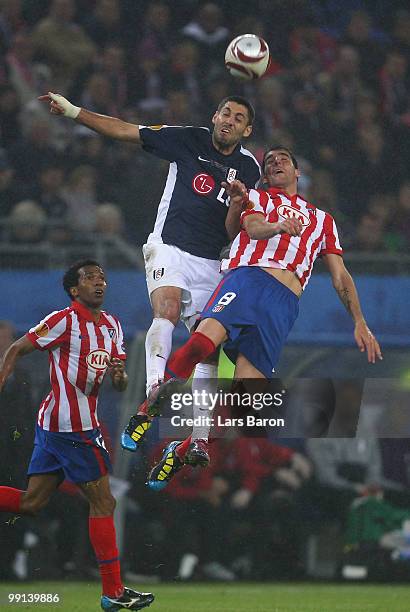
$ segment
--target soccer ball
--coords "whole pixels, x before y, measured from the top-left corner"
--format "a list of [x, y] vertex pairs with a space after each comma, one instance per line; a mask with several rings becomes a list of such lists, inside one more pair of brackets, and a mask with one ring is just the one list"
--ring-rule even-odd
[[258, 36], [253, 34], [245, 34], [237, 37], [231, 41], [227, 48], [225, 55], [225, 65], [228, 70], [233, 76], [248, 80], [260, 78], [265, 74], [269, 63], [269, 47], [265, 40]]

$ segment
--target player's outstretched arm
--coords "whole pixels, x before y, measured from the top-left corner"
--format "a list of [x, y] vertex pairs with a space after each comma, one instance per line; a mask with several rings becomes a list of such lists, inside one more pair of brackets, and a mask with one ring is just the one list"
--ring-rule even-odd
[[341, 256], [334, 254], [326, 254], [323, 258], [327, 266], [332, 277], [333, 285], [340, 299], [351, 316], [355, 324], [354, 334], [355, 340], [361, 352], [367, 351], [367, 356], [369, 363], [375, 363], [376, 357], [382, 360], [382, 353], [378, 341], [368, 327], [362, 312], [358, 295], [353, 279], [345, 266]]
[[21, 357], [35, 350], [34, 346], [25, 335], [12, 344], [6, 351], [0, 365], [0, 393], [7, 379], [14, 370], [17, 360]]
[[99, 114], [87, 110], [74, 105], [65, 98], [59, 94], [48, 92], [48, 94], [40, 96], [38, 99], [49, 104], [51, 113], [57, 115], [61, 115], [75, 120], [76, 122], [89, 128], [104, 136], [128, 142], [141, 143], [138, 125], [125, 122], [117, 118]]

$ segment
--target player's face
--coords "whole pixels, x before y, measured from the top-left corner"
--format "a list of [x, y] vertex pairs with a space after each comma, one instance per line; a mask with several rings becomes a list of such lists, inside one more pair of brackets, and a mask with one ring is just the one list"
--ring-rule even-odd
[[267, 156], [265, 160], [264, 173], [269, 186], [280, 188], [287, 190], [291, 188], [295, 190], [297, 185], [297, 179], [300, 175], [299, 170], [295, 168], [290, 155], [287, 151], [281, 150], [272, 150]]
[[78, 285], [71, 290], [73, 297], [79, 302], [90, 308], [97, 308], [101, 306], [104, 300], [105, 291], [107, 286], [105, 278], [104, 272], [100, 267], [89, 265], [79, 269], [79, 278]]
[[213, 141], [216, 148], [222, 151], [228, 151], [230, 153], [243, 137], [248, 137], [252, 131], [252, 126], [248, 124], [248, 111], [246, 107], [231, 101], [229, 101], [218, 111], [214, 115], [212, 121], [214, 125], [213, 137]]

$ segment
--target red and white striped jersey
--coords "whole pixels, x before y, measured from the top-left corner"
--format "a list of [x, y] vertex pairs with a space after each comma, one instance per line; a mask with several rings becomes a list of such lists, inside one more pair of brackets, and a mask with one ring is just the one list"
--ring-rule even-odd
[[243, 228], [233, 242], [230, 251], [228, 259], [223, 260], [221, 268], [227, 270], [243, 266], [253, 266], [286, 269], [295, 273], [304, 289], [311, 275], [315, 259], [319, 256], [330, 253], [342, 255], [343, 251], [340, 245], [336, 225], [332, 216], [328, 213], [317, 208], [298, 195], [291, 196], [280, 190], [272, 188], [266, 190], [250, 190], [249, 195], [250, 204], [241, 217], [241, 224], [247, 215], [256, 214], [263, 214], [266, 220], [272, 223], [281, 222], [293, 216], [300, 220], [303, 226], [301, 236], [295, 237], [285, 234], [278, 234], [269, 239], [259, 240], [251, 239]]
[[38, 416], [38, 425], [46, 430], [57, 432], [76, 432], [89, 430], [99, 426], [97, 414], [97, 398], [99, 389], [108, 367], [107, 362], [112, 358], [127, 359], [123, 347], [123, 334], [121, 326], [117, 318], [102, 311], [98, 323], [94, 322], [91, 311], [74, 300], [69, 308], [53, 312], [44, 318], [37, 326], [30, 329], [26, 336], [37, 349], [49, 351], [51, 391], [41, 403]]

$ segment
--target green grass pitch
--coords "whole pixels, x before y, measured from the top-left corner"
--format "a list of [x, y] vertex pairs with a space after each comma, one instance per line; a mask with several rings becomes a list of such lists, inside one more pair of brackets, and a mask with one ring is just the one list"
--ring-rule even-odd
[[[179, 584], [137, 585], [140, 590], [153, 591], [156, 596], [155, 602], [147, 609], [151, 612], [387, 612], [408, 612], [410, 608], [410, 586], [402, 585], [346, 585], [299, 583], [274, 584], [270, 583], [206, 584]], [[0, 584], [0, 610], [30, 610], [38, 612], [91, 612], [99, 610], [99, 584], [50, 582], [39, 583], [25, 584]], [[8, 593], [58, 593], [61, 602], [57, 604], [8, 604]]]

